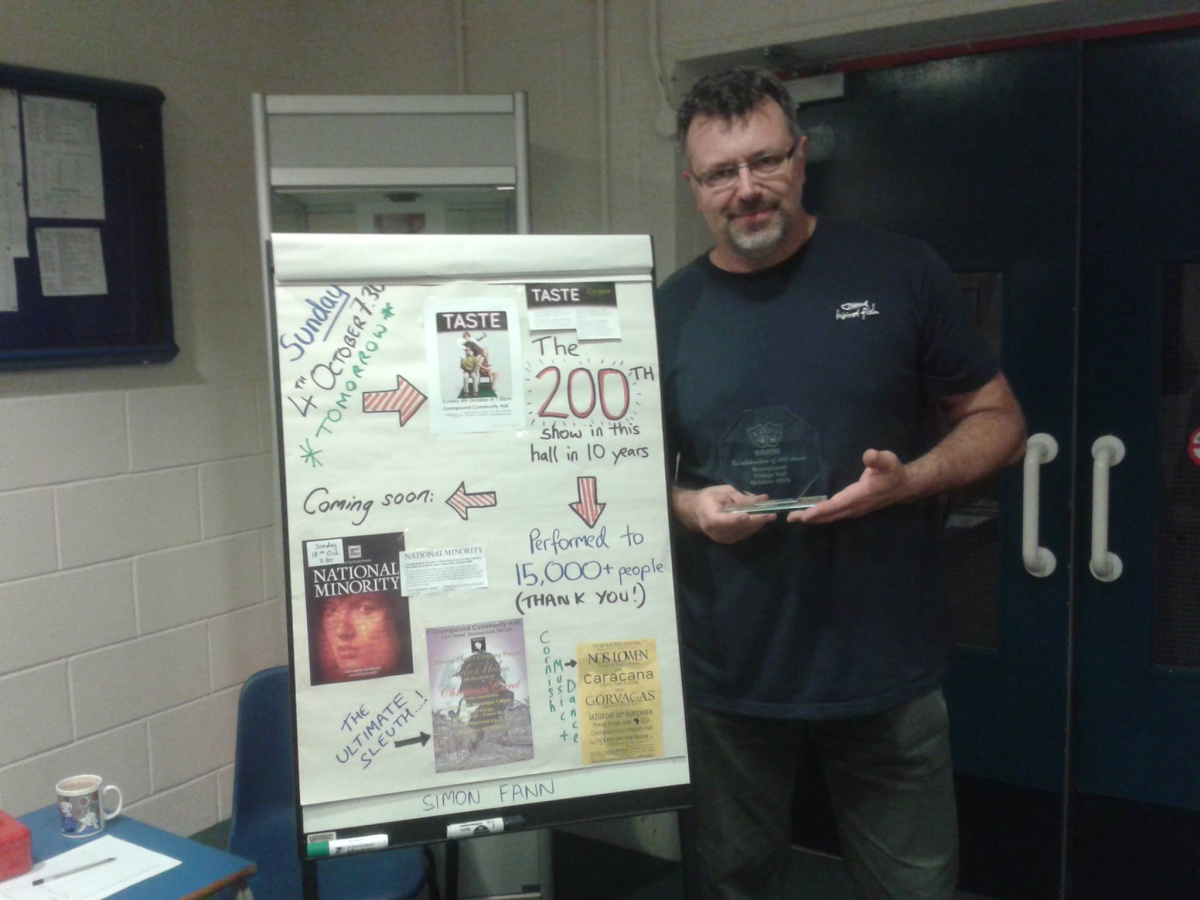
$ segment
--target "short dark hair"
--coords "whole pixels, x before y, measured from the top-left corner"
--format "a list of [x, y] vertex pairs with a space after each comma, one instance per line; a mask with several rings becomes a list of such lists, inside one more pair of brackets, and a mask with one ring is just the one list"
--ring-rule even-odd
[[686, 138], [691, 123], [696, 116], [712, 117], [730, 121], [746, 117], [767, 99], [773, 100], [782, 110], [793, 138], [798, 140], [802, 133], [796, 115], [796, 105], [784, 84], [770, 72], [752, 67], [738, 67], [720, 73], [704, 76], [689, 91], [678, 111], [676, 136], [681, 150], [686, 154]]

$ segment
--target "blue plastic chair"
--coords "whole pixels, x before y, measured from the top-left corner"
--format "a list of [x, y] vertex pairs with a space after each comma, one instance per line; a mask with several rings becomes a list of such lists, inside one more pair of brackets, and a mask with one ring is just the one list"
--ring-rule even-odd
[[[239, 699], [233, 806], [229, 852], [255, 861], [259, 870], [249, 883], [256, 900], [298, 900], [302, 895], [301, 867], [297, 853], [296, 793], [292, 753], [293, 747], [289, 668], [281, 666], [254, 673], [244, 684]], [[317, 865], [319, 894], [322, 900], [409, 900], [417, 895], [426, 883], [425, 858], [420, 848], [404, 848], [321, 860]]]

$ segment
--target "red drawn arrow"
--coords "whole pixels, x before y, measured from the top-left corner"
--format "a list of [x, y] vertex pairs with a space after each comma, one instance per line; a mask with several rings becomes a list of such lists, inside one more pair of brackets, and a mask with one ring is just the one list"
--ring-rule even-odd
[[394, 412], [399, 413], [399, 423], [402, 428], [424, 403], [428, 397], [401, 376], [397, 375], [397, 389], [385, 391], [364, 392], [362, 396], [363, 411], [367, 413]]
[[468, 510], [472, 508], [480, 508], [495, 507], [497, 503], [497, 496], [495, 492], [468, 493], [465, 488], [465, 482], [462, 482], [451, 496], [445, 502], [458, 513], [463, 520], [468, 520]]
[[595, 476], [582, 476], [577, 478], [579, 500], [568, 505], [590, 528], [594, 527], [604, 510], [606, 505], [597, 501], [597, 481]]

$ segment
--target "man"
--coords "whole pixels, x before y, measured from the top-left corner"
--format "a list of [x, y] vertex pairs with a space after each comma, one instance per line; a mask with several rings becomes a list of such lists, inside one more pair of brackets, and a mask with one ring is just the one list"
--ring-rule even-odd
[[463, 372], [463, 385], [461, 397], [465, 398], [478, 396], [481, 357], [473, 352], [468, 345], [464, 350], [464, 355], [460, 362], [460, 367]]
[[[941, 596], [936, 495], [969, 484], [1020, 458], [1024, 444], [1023, 416], [997, 364], [969, 321], [947, 267], [928, 247], [910, 239], [813, 217], [802, 206], [807, 146], [785, 87], [766, 72], [739, 69], [700, 80], [679, 109], [678, 132], [687, 165], [684, 175], [716, 242], [712, 250], [674, 274], [661, 288], [658, 309], [669, 453], [679, 457], [671, 503], [679, 526], [677, 557], [696, 806], [685, 834], [690, 874], [699, 875], [705, 898], [781, 897], [788, 870], [791, 796], [805, 740], [820, 751], [835, 808], [844, 856], [861, 897], [950, 899], [957, 875], [957, 836], [947, 722], [940, 687], [950, 649], [948, 619]], [[756, 471], [754, 451], [736, 446], [739, 428], [764, 447], [778, 441], [783, 458], [819, 457], [805, 492], [830, 495], [823, 503], [782, 515], [745, 513], [742, 507], [767, 495], [743, 473]], [[949, 429], [938, 441], [936, 407], [943, 411]]]

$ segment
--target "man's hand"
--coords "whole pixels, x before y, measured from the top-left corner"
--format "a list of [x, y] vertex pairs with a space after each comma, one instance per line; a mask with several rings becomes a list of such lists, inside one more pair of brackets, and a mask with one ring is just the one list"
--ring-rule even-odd
[[697, 490], [691, 490], [675, 487], [672, 491], [672, 503], [677, 519], [687, 530], [704, 534], [716, 543], [733, 544], [751, 537], [776, 518], [774, 514], [751, 515], [737, 510], [737, 506], [767, 500], [767, 495], [747, 495], [728, 485], [719, 485]]
[[793, 511], [788, 516], [787, 522], [826, 523], [849, 518], [856, 518], [909, 498], [906, 489], [908, 480], [907, 471], [894, 452], [869, 449], [863, 455], [864, 471], [858, 481], [848, 486], [830, 498], [806, 510]]

